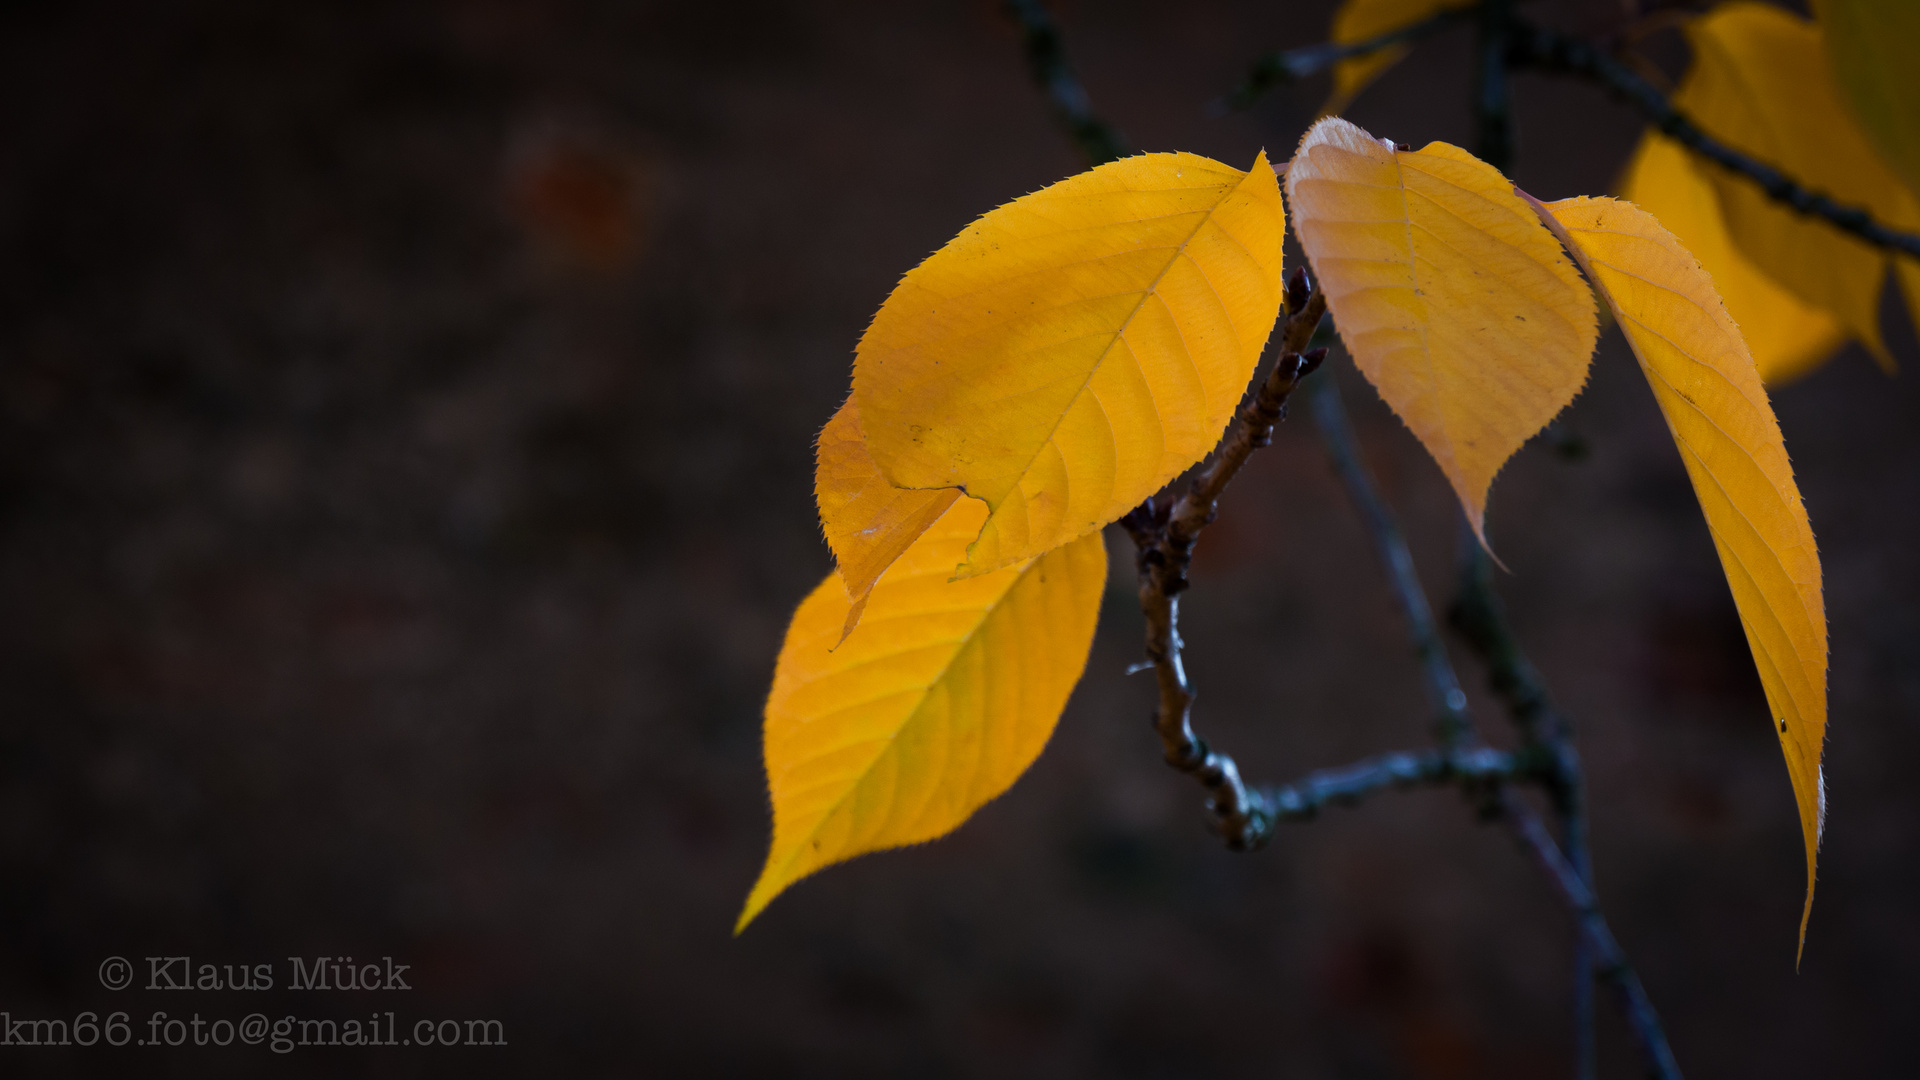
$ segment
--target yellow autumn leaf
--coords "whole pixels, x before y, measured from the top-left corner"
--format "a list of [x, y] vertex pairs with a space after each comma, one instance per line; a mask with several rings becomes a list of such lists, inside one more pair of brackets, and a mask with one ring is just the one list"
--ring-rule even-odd
[[[1365, 41], [1429, 18], [1443, 11], [1471, 7], [1478, 0], [1348, 0], [1335, 12], [1329, 38], [1337, 44], [1353, 44]], [[1406, 55], [1410, 46], [1398, 45], [1342, 61], [1335, 67], [1333, 92], [1322, 110], [1323, 115], [1343, 112], [1364, 87]]]
[[856, 407], [850, 399], [835, 413], [821, 433], [816, 445], [816, 498], [823, 527], [850, 602], [842, 634], [851, 633], [863, 613], [869, 593], [883, 572], [948, 509], [960, 493], [957, 489], [910, 490], [892, 487], [882, 476], [866, 449]]
[[1706, 272], [1674, 235], [1642, 209], [1616, 200], [1579, 197], [1541, 207], [1541, 217], [1554, 224], [1606, 299], [1636, 356], [1668, 423], [1703, 511], [1752, 650], [1793, 786], [1803, 827], [1808, 883], [1799, 936], [1802, 945], [1813, 896], [1815, 862], [1824, 822], [1825, 801], [1821, 759], [1826, 723], [1827, 638], [1819, 557], [1778, 424], [1744, 340]]
[[1516, 450], [1572, 400], [1584, 383], [1597, 333], [1595, 301], [1559, 244], [1498, 171], [1456, 147], [1436, 141], [1418, 152], [1398, 151], [1345, 120], [1327, 117], [1314, 125], [1302, 141], [1287, 175], [1287, 191], [1298, 237], [1318, 277], [1340, 335], [1358, 366], [1439, 463], [1483, 539], [1485, 496], [1495, 473]]
[[1806, 304], [1766, 276], [1736, 249], [1723, 221], [1718, 198], [1700, 165], [1684, 147], [1650, 129], [1644, 136], [1626, 172], [1622, 197], [1647, 211], [1676, 236], [1708, 272], [1730, 316], [1740, 328], [1763, 380], [1775, 385], [1801, 375], [1828, 359], [1845, 343], [1845, 333], [1830, 315]]
[[[1845, 204], [1863, 207], [1887, 224], [1905, 228], [1920, 220], [1920, 208], [1868, 141], [1844, 103], [1816, 25], [1774, 6], [1735, 0], [1687, 26], [1695, 61], [1673, 99], [1711, 135]], [[1811, 305], [1828, 311], [1885, 366], [1892, 366], [1879, 331], [1879, 304], [1888, 261], [1884, 252], [1822, 220], [1800, 214], [1773, 200], [1753, 182], [1709, 164], [1705, 169], [1719, 195], [1732, 240], [1764, 273]]]
[[1096, 532], [1023, 564], [965, 579], [951, 580], [952, 569], [986, 518], [984, 504], [961, 498], [884, 573], [871, 591], [865, 620], [841, 641], [850, 603], [842, 584], [830, 576], [804, 601], [790, 623], [765, 712], [764, 752], [774, 811], [774, 835], [767, 862], [740, 915], [737, 933], [788, 885], [814, 871], [861, 854], [931, 840], [952, 831], [979, 807], [1007, 789], [1040, 753], [1084, 668], [1098, 615], [1107, 568], [1103, 537]]
[[[1920, 67], [1913, 63], [1912, 51], [1920, 42], [1920, 4], [1910, 0], [1813, 0], [1831, 66], [1846, 97], [1877, 150], [1907, 187], [1907, 194], [1920, 204]], [[1894, 256], [1894, 264], [1910, 316], [1920, 320], [1920, 263], [1907, 256]], [[1909, 220], [1895, 224], [1912, 232], [1920, 222]]]
[[1099, 529], [1137, 505], [1211, 451], [1242, 396], [1279, 310], [1285, 221], [1276, 179], [1263, 153], [1247, 174], [1194, 154], [1145, 154], [1112, 162], [1013, 201], [985, 215], [904, 277], [877, 314], [857, 349], [853, 393], [868, 451], [889, 483], [906, 489], [959, 488], [992, 507], [960, 573], [975, 574], [1016, 563]]
[[1920, 4], [1910, 0], [1812, 0], [1832, 68], [1847, 99], [1883, 157], [1905, 181], [1910, 194], [1920, 195], [1920, 67], [1914, 63], [1914, 50], [1920, 46]]

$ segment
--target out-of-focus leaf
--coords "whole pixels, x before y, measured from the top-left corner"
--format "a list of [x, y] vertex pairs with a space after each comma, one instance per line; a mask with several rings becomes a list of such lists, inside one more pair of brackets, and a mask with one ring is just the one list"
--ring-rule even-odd
[[[1674, 98], [1711, 135], [1845, 204], [1862, 206], [1891, 226], [1908, 227], [1920, 219], [1920, 208], [1855, 123], [1836, 82], [1817, 25], [1776, 7], [1737, 0], [1688, 25], [1696, 59]], [[1892, 365], [1879, 331], [1879, 303], [1888, 260], [1882, 251], [1822, 220], [1800, 214], [1775, 201], [1751, 181], [1709, 164], [1705, 170], [1717, 190], [1732, 241], [1766, 274], [1806, 302], [1829, 312], [1885, 366]]]
[[1887, 161], [1905, 181], [1910, 194], [1920, 195], [1920, 65], [1915, 64], [1915, 50], [1920, 47], [1920, 4], [1912, 0], [1814, 0], [1813, 7], [1822, 31], [1833, 70], [1854, 112]]
[[1649, 129], [1628, 167], [1622, 191], [1624, 198], [1652, 214], [1700, 261], [1743, 335], [1763, 380], [1777, 385], [1809, 371], [1831, 357], [1845, 342], [1846, 334], [1830, 315], [1806, 304], [1766, 276], [1737, 250], [1728, 234], [1714, 188], [1686, 148]]
[[857, 350], [853, 391], [868, 452], [891, 484], [905, 488], [960, 488], [992, 509], [961, 573], [980, 573], [1019, 562], [1102, 527], [1137, 505], [1212, 450], [1243, 394], [1279, 311], [1284, 213], [1275, 175], [1262, 154], [1247, 174], [1191, 154], [1147, 154], [1112, 162], [1016, 200], [985, 215], [903, 278], [876, 316]]
[[866, 450], [855, 403], [849, 399], [835, 414], [820, 434], [816, 447], [816, 497], [823, 528], [850, 602], [843, 633], [851, 633], [863, 613], [869, 593], [883, 572], [961, 496], [957, 489], [916, 490], [895, 488], [884, 479]]
[[1802, 945], [1813, 896], [1815, 863], [1824, 823], [1825, 796], [1821, 760], [1826, 723], [1827, 637], [1819, 556], [1776, 418], [1742, 336], [1702, 266], [1678, 240], [1647, 212], [1624, 202], [1580, 197], [1541, 207], [1541, 218], [1554, 223], [1610, 305], [1654, 392], [1693, 484], [1733, 594], [1772, 714], [1802, 821], [1808, 879], [1799, 939]]
[[1484, 503], [1492, 477], [1517, 449], [1572, 400], [1584, 383], [1597, 332], [1594, 298], [1558, 242], [1497, 170], [1454, 146], [1436, 142], [1417, 152], [1398, 151], [1345, 120], [1327, 117], [1309, 129], [1288, 171], [1287, 188], [1295, 225], [1341, 335], [1358, 366], [1439, 463], [1483, 538]]
[[[1330, 40], [1340, 44], [1356, 44], [1408, 26], [1446, 10], [1471, 7], [1477, 0], [1347, 0], [1336, 12], [1331, 25]], [[1325, 114], [1336, 114], [1345, 110], [1363, 88], [1407, 54], [1408, 46], [1398, 45], [1342, 61], [1335, 67], [1333, 92], [1321, 111]]]
[[765, 713], [764, 752], [774, 812], [774, 837], [765, 867], [740, 914], [737, 933], [789, 884], [819, 869], [864, 853], [930, 840], [952, 831], [980, 806], [1007, 789], [1040, 753], [1084, 668], [1098, 615], [1106, 573], [1104, 539], [1096, 532], [1022, 564], [955, 581], [951, 571], [987, 516], [983, 503], [961, 498], [902, 554], [872, 588], [863, 622], [842, 640], [850, 603], [842, 583], [830, 576], [803, 602], [788, 628]]

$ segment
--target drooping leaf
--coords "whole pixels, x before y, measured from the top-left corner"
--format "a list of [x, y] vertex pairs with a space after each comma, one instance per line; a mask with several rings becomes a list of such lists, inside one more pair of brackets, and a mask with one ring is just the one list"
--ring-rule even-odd
[[850, 602], [842, 636], [851, 633], [863, 613], [869, 593], [883, 572], [923, 533], [937, 521], [960, 494], [958, 489], [915, 490], [895, 488], [885, 480], [866, 450], [857, 409], [851, 398], [835, 413], [821, 433], [816, 446], [816, 497], [824, 531]]
[[980, 573], [1023, 560], [1100, 528], [1134, 507], [1212, 450], [1246, 387], [1279, 310], [1284, 213], [1273, 171], [1262, 154], [1247, 174], [1191, 154], [1146, 154], [1103, 165], [989, 212], [903, 278], [862, 338], [856, 357], [853, 394], [870, 455], [892, 485], [916, 489], [956, 487], [990, 504], [990, 515], [961, 572]]
[[1808, 882], [1799, 935], [1802, 946], [1812, 901], [1816, 857], [1824, 822], [1825, 799], [1821, 760], [1826, 723], [1827, 639], [1819, 556], [1777, 421], [1744, 341], [1706, 272], [1681, 243], [1647, 212], [1624, 202], [1581, 197], [1541, 207], [1543, 219], [1557, 223], [1569, 246], [1607, 299], [1660, 405], [1696, 492], [1728, 580], [1772, 713], [1772, 725], [1782, 747], [1803, 825]]
[[1920, 195], [1920, 67], [1914, 63], [1914, 49], [1920, 45], [1920, 5], [1910, 0], [1812, 0], [1834, 73], [1862, 125], [1886, 160], [1905, 181], [1910, 194]]
[[[1864, 207], [1882, 221], [1901, 228], [1920, 219], [1920, 208], [1869, 142], [1844, 103], [1816, 24], [1773, 6], [1734, 0], [1687, 26], [1696, 58], [1674, 99], [1711, 135], [1845, 204]], [[1706, 171], [1717, 190], [1733, 242], [1766, 274], [1810, 305], [1826, 310], [1885, 366], [1892, 366], [1879, 331], [1879, 302], [1887, 268], [1886, 253], [1822, 220], [1802, 215], [1771, 199], [1753, 182], [1708, 164]]]
[[861, 854], [931, 840], [952, 831], [984, 803], [1006, 790], [1040, 753], [1084, 668], [1107, 574], [1103, 537], [1095, 532], [1023, 564], [955, 581], [951, 571], [985, 519], [985, 505], [960, 498], [879, 578], [860, 626], [840, 640], [850, 603], [840, 582], [829, 576], [801, 605], [787, 631], [765, 714], [764, 751], [774, 810], [774, 834], [768, 860], [741, 913], [736, 933], [790, 884], [814, 871]]
[[1327, 117], [1310, 128], [1288, 170], [1287, 189], [1295, 226], [1347, 348], [1373, 385], [1426, 446], [1451, 482], [1477, 532], [1483, 532], [1485, 496], [1494, 474], [1516, 450], [1572, 400], [1584, 383], [1597, 332], [1595, 301], [1559, 244], [1498, 171], [1456, 147], [1436, 141], [1418, 152], [1399, 151], [1344, 120]]
[[1846, 334], [1830, 315], [1806, 304], [1766, 276], [1737, 249], [1728, 235], [1715, 189], [1687, 149], [1650, 129], [1644, 136], [1627, 170], [1622, 196], [1651, 214], [1684, 244], [1710, 276], [1730, 316], [1739, 327], [1764, 382], [1781, 384], [1825, 362], [1845, 343]]
[[[1446, 10], [1470, 7], [1478, 0], [1346, 0], [1333, 16], [1329, 39], [1340, 44], [1359, 43], [1416, 23]], [[1399, 45], [1342, 61], [1335, 67], [1333, 92], [1322, 110], [1323, 114], [1336, 114], [1343, 111], [1368, 84], [1406, 55], [1409, 46]]]

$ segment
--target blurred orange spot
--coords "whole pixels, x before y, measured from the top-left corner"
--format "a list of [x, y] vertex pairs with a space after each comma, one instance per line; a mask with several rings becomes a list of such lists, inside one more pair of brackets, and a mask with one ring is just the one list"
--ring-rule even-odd
[[515, 207], [524, 224], [539, 240], [594, 270], [613, 271], [627, 266], [637, 253], [643, 226], [637, 170], [633, 162], [613, 153], [576, 144], [556, 143], [536, 151], [521, 168], [513, 189]]

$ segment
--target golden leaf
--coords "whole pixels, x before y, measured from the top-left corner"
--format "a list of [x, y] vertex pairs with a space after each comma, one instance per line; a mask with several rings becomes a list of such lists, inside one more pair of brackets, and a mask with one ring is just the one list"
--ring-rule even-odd
[[992, 509], [961, 573], [979, 573], [1010, 565], [1092, 532], [1133, 508], [1212, 450], [1245, 390], [1280, 306], [1284, 214], [1275, 176], [1262, 154], [1247, 174], [1191, 154], [1146, 154], [1103, 165], [992, 210], [908, 274], [885, 302], [858, 347], [853, 390], [869, 453], [889, 482], [899, 488], [960, 488]]
[[983, 804], [1006, 790], [1040, 753], [1086, 664], [1107, 573], [1103, 537], [1095, 532], [1025, 563], [967, 579], [950, 580], [951, 570], [986, 518], [984, 504], [962, 498], [908, 548], [872, 589], [865, 620], [841, 641], [850, 602], [841, 584], [830, 576], [802, 603], [787, 631], [765, 713], [764, 752], [774, 811], [774, 836], [764, 871], [747, 899], [736, 933], [791, 883], [820, 868], [869, 852], [935, 839], [953, 830]]
[[[1355, 44], [1419, 22], [1445, 10], [1471, 7], [1477, 0], [1347, 0], [1336, 12], [1331, 25], [1330, 39], [1337, 44]], [[1323, 115], [1343, 112], [1364, 87], [1408, 53], [1409, 45], [1398, 45], [1339, 62], [1335, 67], [1333, 92], [1322, 110]]]
[[1735, 248], [1726, 228], [1715, 191], [1699, 165], [1685, 148], [1650, 129], [1644, 136], [1628, 168], [1622, 192], [1624, 198], [1647, 211], [1678, 238], [1708, 272], [1730, 316], [1740, 328], [1763, 380], [1770, 384], [1784, 383], [1825, 362], [1845, 343], [1846, 334], [1830, 315], [1806, 304], [1766, 276]]
[[[1908, 227], [1920, 219], [1920, 208], [1852, 120], [1833, 75], [1817, 26], [1774, 6], [1734, 0], [1687, 26], [1696, 59], [1673, 100], [1714, 137], [1844, 204], [1864, 207], [1889, 226]], [[1764, 273], [1809, 304], [1829, 312], [1885, 366], [1893, 365], [1879, 334], [1879, 303], [1888, 263], [1884, 252], [1820, 219], [1803, 215], [1772, 199], [1754, 182], [1709, 164], [1704, 168], [1718, 193], [1730, 235], [1738, 246]]]
[[1342, 338], [1358, 366], [1439, 463], [1482, 537], [1486, 494], [1494, 474], [1516, 450], [1574, 398], [1584, 382], [1597, 333], [1594, 298], [1557, 242], [1498, 171], [1454, 146], [1436, 142], [1415, 153], [1396, 150], [1342, 119], [1318, 121], [1305, 136], [1287, 174], [1287, 190], [1298, 236], [1316, 272]]
[[1819, 556], [1776, 418], [1746, 345], [1707, 273], [1680, 242], [1647, 212], [1621, 201], [1580, 197], [1540, 207], [1541, 218], [1554, 225], [1606, 299], [1636, 356], [1668, 423], [1703, 511], [1752, 650], [1799, 807], [1804, 837], [1808, 883], [1799, 936], [1803, 947], [1825, 807], [1821, 757], [1826, 724], [1827, 637]]
[[824, 531], [850, 602], [842, 635], [851, 633], [863, 613], [869, 593], [883, 572], [942, 515], [961, 493], [956, 489], [910, 490], [889, 485], [866, 450], [855, 404], [850, 399], [835, 413], [821, 433], [816, 445], [816, 498]]
[[1855, 113], [1885, 159], [1904, 180], [1911, 194], [1920, 195], [1920, 68], [1914, 64], [1914, 48], [1920, 44], [1920, 5], [1911, 0], [1812, 0], [1833, 70]]

